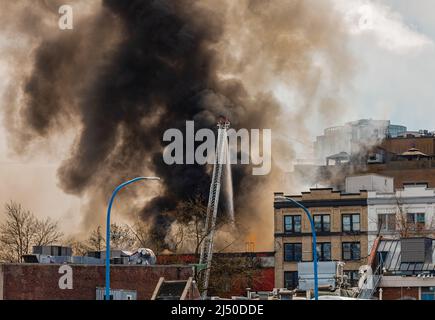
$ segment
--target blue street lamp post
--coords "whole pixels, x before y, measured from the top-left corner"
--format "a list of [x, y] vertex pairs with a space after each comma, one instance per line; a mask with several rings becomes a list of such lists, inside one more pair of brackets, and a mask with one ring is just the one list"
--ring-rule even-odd
[[285, 199], [290, 201], [296, 205], [297, 206], [304, 210], [310, 222], [312, 234], [313, 241], [312, 242], [313, 260], [314, 278], [314, 296], [315, 300], [318, 300], [318, 267], [317, 250], [317, 246], [316, 233], [315, 228], [314, 221], [311, 214], [307, 208], [300, 203], [290, 198], [291, 197], [284, 196]]
[[125, 182], [121, 184], [115, 188], [109, 201], [107, 212], [106, 233], [106, 248], [105, 265], [106, 269], [105, 282], [105, 299], [110, 301], [110, 257], [111, 253], [110, 244], [110, 218], [111, 210], [113, 203], [115, 197], [120, 190], [126, 186], [140, 180], [161, 180], [157, 177], [138, 177], [131, 180]]

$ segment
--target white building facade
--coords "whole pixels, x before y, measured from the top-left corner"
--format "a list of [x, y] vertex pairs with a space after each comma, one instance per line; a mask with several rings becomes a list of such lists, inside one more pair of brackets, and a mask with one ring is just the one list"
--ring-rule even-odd
[[368, 209], [368, 254], [370, 254], [371, 249], [376, 238], [380, 235], [398, 239], [401, 235], [406, 234], [406, 236], [421, 235], [433, 236], [435, 233], [435, 189], [428, 188], [426, 184], [406, 184], [403, 189], [398, 189], [394, 192], [390, 192], [368, 191], [368, 197], [367, 201]]

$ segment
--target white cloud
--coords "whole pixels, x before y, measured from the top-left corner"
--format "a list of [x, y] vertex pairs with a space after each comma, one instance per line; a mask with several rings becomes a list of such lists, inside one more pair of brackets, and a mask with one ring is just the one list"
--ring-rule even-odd
[[434, 43], [430, 38], [407, 25], [400, 14], [394, 11], [388, 6], [372, 0], [334, 0], [337, 10], [343, 14], [350, 34], [356, 36], [372, 36], [375, 40], [377, 45], [382, 48], [396, 53], [401, 54], [418, 51], [430, 47], [434, 46]]

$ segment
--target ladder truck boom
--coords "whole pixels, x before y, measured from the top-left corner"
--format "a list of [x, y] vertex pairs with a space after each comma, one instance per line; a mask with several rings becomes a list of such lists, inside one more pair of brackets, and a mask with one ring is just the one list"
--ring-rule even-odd
[[200, 257], [200, 265], [206, 266], [202, 274], [202, 297], [206, 299], [209, 281], [211, 264], [213, 253], [213, 244], [218, 206], [221, 183], [222, 172], [222, 168], [228, 153], [227, 131], [231, 123], [226, 119], [223, 119], [218, 122], [218, 137], [215, 155], [214, 164], [208, 202], [206, 218], [204, 229], [203, 238], [204, 239], [201, 246]]

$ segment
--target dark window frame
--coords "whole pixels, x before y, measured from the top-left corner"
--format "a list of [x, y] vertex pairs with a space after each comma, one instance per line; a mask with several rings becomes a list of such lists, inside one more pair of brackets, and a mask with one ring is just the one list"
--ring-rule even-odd
[[[331, 242], [319, 242], [321, 243], [317, 243], [317, 257], [318, 261], [332, 261], [332, 246]], [[324, 247], [327, 245], [329, 245], [329, 258], [325, 258], [325, 251]], [[319, 248], [320, 245], [320, 250], [318, 250]]]
[[[426, 214], [423, 212], [412, 212], [406, 214], [406, 222], [412, 231], [420, 231], [425, 230], [426, 226]], [[418, 216], [423, 217], [423, 221], [419, 221]], [[409, 216], [413, 216], [413, 221], [408, 221], [410, 220]]]
[[[284, 215], [283, 220], [283, 227], [284, 233], [293, 234], [300, 234], [302, 231], [302, 216], [300, 215]], [[291, 223], [292, 227], [291, 230], [290, 230], [286, 228], [287, 224], [285, 219], [290, 218], [292, 222]], [[295, 221], [298, 217], [299, 223], [299, 228], [294, 227], [296, 226], [296, 225]]]
[[[284, 287], [290, 290], [292, 290], [298, 287], [298, 272], [296, 271], [284, 271]], [[289, 280], [286, 276], [286, 275], [290, 275], [291, 279], [291, 281], [286, 281]], [[292, 286], [287, 286], [288, 282], [292, 282]]]
[[[284, 243], [283, 248], [283, 255], [284, 253], [283, 260], [286, 262], [301, 262], [302, 260], [302, 243]], [[287, 246], [292, 246], [292, 254], [290, 258], [286, 255], [286, 251]], [[296, 249], [298, 246], [300, 249], [298, 253]]]
[[[382, 214], [378, 214], [378, 231], [383, 232], [393, 232], [397, 230], [397, 221], [396, 214], [392, 213], [384, 213]], [[381, 220], [384, 216], [385, 220], [385, 223], [383, 224], [382, 225]], [[391, 221], [392, 218], [395, 226], [391, 226], [392, 222]]]
[[[345, 261], [357, 261], [361, 260], [361, 244], [359, 241], [356, 241], [352, 242], [342, 242], [342, 260]], [[349, 259], [345, 257], [345, 245], [350, 245], [349, 251], [350, 255]], [[358, 255], [355, 254], [356, 250], [354, 250], [354, 246], [358, 246]]]
[[[348, 214], [342, 214], [341, 217], [341, 222], [342, 232], [360, 232], [361, 230], [361, 217], [360, 213], [350, 213]], [[350, 217], [350, 230], [345, 230], [344, 225], [345, 216], [346, 217]], [[355, 230], [354, 227], [354, 218], [356, 216], [358, 216], [358, 230]]]
[[[316, 232], [321, 233], [330, 232], [331, 230], [331, 215], [329, 214], [315, 214], [313, 217], [314, 223], [316, 230]], [[328, 217], [329, 221], [329, 226], [326, 230], [325, 225], [324, 217]], [[316, 218], [319, 218], [320, 216], [320, 229], [317, 228], [316, 223]]]

